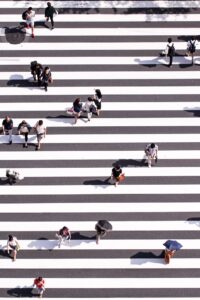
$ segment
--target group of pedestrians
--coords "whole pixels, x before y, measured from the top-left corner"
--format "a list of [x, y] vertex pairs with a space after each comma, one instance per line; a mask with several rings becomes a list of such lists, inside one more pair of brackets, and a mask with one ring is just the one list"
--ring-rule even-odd
[[[31, 28], [31, 35], [33, 39], [35, 37], [34, 30], [34, 19], [36, 14], [32, 7], [29, 7], [27, 10], [22, 13], [22, 18], [25, 22], [26, 20], [26, 27], [27, 29]], [[51, 24], [51, 28], [53, 31], [54, 27], [54, 15], [59, 13], [57, 11], [52, 5], [51, 2], [47, 2], [47, 6], [44, 13], [47, 22], [48, 22], [50, 18]]]
[[102, 97], [103, 97], [101, 92], [100, 89], [95, 89], [95, 94], [92, 96], [88, 97], [88, 98], [84, 105], [80, 98], [76, 98], [73, 104], [72, 108], [66, 110], [67, 114], [71, 114], [74, 116], [75, 120], [75, 124], [76, 124], [78, 119], [81, 115], [81, 114], [86, 113], [88, 121], [90, 121], [92, 117], [93, 114], [95, 114], [99, 117], [102, 106]]
[[[18, 135], [20, 135], [24, 136], [25, 141], [23, 145], [24, 148], [28, 148], [28, 138], [29, 134], [31, 131], [33, 129], [33, 132], [36, 134], [37, 140], [36, 150], [39, 150], [41, 146], [41, 140], [46, 137], [47, 129], [45, 125], [44, 126], [43, 120], [38, 120], [32, 129], [32, 127], [30, 125], [26, 120], [22, 120], [18, 126], [17, 129]], [[4, 135], [8, 135], [8, 143], [11, 144], [12, 144], [13, 125], [13, 121], [10, 116], [7, 115], [3, 121], [2, 122], [2, 130]]]
[[48, 84], [53, 82], [52, 75], [50, 68], [47, 66], [43, 68], [43, 66], [39, 63], [36, 61], [32, 61], [30, 65], [31, 73], [33, 76], [34, 81], [36, 81], [38, 82], [38, 86], [44, 86], [45, 91], [47, 92]]
[[[161, 54], [169, 57], [169, 62], [168, 66], [171, 67], [172, 67], [173, 59], [176, 53], [175, 46], [172, 40], [172, 38], [168, 38], [168, 39], [167, 43], [166, 48]], [[191, 56], [191, 63], [193, 66], [194, 55], [196, 48], [198, 44], [198, 42], [196, 38], [192, 36], [188, 42], [187, 43], [186, 56]]]

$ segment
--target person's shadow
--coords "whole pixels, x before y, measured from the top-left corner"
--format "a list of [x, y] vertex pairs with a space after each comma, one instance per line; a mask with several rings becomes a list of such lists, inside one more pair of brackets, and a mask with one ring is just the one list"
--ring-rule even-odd
[[7, 294], [10, 296], [15, 297], [34, 297], [37, 295], [33, 293], [33, 288], [29, 287], [17, 287], [15, 288], [14, 288], [7, 290]]
[[164, 263], [163, 258], [164, 260], [164, 250], [162, 250], [160, 254], [156, 255], [155, 253], [151, 252], [143, 252], [141, 251], [135, 254], [130, 257], [131, 261], [131, 264], [136, 265], [141, 265], [147, 263]]

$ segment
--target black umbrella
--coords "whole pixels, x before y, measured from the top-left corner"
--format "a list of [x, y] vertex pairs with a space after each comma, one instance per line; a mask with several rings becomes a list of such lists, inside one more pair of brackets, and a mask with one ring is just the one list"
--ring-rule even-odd
[[105, 220], [99, 220], [97, 224], [98, 225], [100, 229], [108, 231], [112, 230], [112, 226], [110, 222], [109, 224], [109, 221]]

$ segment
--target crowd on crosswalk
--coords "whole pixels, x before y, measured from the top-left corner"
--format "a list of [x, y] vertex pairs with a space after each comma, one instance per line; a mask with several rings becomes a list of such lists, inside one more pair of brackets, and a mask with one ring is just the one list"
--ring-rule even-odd
[[156, 1], [104, 1], [100, 0], [66, 1], [55, 0], [51, 2], [0, 0], [0, 115], [2, 126], [2, 133], [0, 137], [0, 269], [0, 300], [10, 297], [25, 297], [38, 296], [56, 300], [63, 298], [71, 300], [90, 299], [112, 300], [139, 299], [178, 299], [191, 300], [200, 296], [199, 281], [200, 273], [199, 217], [200, 207], [199, 202], [200, 186], [199, 121], [200, 80], [198, 51], [199, 29], [199, 0]]

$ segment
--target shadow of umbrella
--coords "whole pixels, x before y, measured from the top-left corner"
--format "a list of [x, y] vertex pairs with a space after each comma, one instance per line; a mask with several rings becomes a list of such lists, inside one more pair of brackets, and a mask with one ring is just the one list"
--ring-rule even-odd
[[18, 44], [22, 43], [25, 39], [26, 35], [26, 31], [24, 29], [17, 27], [13, 27], [15, 28], [5, 28], [5, 37], [7, 42], [11, 44]]
[[141, 251], [135, 254], [130, 257], [131, 261], [131, 264], [140, 265], [150, 262], [155, 263], [163, 263], [164, 255], [164, 251], [162, 250], [160, 254], [156, 255], [155, 253], [151, 252], [143, 252]]

